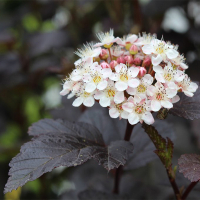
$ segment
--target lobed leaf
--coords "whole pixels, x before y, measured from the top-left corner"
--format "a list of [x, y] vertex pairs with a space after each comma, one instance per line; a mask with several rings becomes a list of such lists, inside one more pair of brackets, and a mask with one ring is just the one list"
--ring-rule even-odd
[[179, 94], [180, 98], [180, 101], [174, 104], [172, 109], [169, 110], [169, 113], [176, 115], [180, 117], [184, 117], [184, 118], [192, 120], [200, 118], [200, 90], [199, 86], [196, 92], [195, 92], [193, 97], [189, 97], [184, 94], [185, 93], [181, 93]]
[[[5, 187], [5, 193], [24, 185], [28, 181], [33, 181], [45, 173], [52, 171], [55, 167], [64, 166], [68, 167], [75, 166], [82, 164], [91, 158], [95, 159], [108, 170], [119, 167], [120, 165], [124, 165], [127, 159], [129, 153], [133, 150], [133, 146], [130, 142], [122, 141], [117, 141], [113, 142], [107, 147], [104, 145], [102, 137], [99, 131], [91, 125], [83, 123], [74, 124], [66, 121], [46, 119], [35, 123], [29, 131], [32, 134], [36, 133], [36, 136], [32, 141], [27, 143], [22, 146], [19, 154], [15, 157], [14, 157], [10, 163], [9, 179]], [[41, 133], [44, 129], [44, 134]]]
[[182, 156], [178, 159], [179, 171], [181, 174], [182, 172], [184, 176], [192, 182], [195, 182], [200, 180], [200, 155], [194, 154], [183, 154], [185, 155], [180, 155]]
[[[112, 141], [115, 140], [119, 140], [123, 139], [126, 128], [126, 126], [127, 120], [120, 120], [111, 118], [108, 113], [106, 109], [105, 110], [103, 109], [93, 108], [85, 111], [80, 118], [80, 122], [81, 121], [94, 125], [99, 129], [103, 136], [105, 143], [108, 144]], [[131, 153], [124, 169], [131, 170], [145, 165], [158, 157], [156, 155], [154, 152], [155, 148], [152, 142], [141, 126], [141, 124], [138, 124], [134, 127], [130, 140], [134, 147], [134, 149], [133, 153]], [[164, 121], [156, 120], [154, 126], [155, 124], [155, 127], [158, 131], [163, 137], [169, 137], [172, 141], [174, 138], [174, 133], [172, 125], [163, 120]]]

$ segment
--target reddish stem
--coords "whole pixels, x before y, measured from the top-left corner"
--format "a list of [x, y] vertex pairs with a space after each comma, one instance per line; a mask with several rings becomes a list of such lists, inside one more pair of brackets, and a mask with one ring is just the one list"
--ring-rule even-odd
[[198, 182], [199, 181], [195, 182], [192, 182], [186, 189], [182, 196], [182, 200], [185, 200], [186, 199], [188, 195], [192, 190]]
[[[116, 170], [115, 175], [114, 186], [113, 193], [118, 194], [119, 192], [119, 188], [120, 180], [123, 170], [123, 166], [119, 166]], [[134, 127], [134, 125], [131, 125], [127, 120], [127, 125], [125, 134], [124, 139], [125, 141], [129, 141], [132, 133], [132, 131]]]

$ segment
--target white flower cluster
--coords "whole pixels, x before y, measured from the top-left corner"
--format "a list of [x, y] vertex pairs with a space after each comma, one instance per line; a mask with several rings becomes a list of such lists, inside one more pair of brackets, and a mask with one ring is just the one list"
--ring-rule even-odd
[[144, 33], [138, 36], [134, 34], [130, 34], [121, 38], [115, 38], [113, 34], [113, 29], [109, 32], [96, 34], [100, 42], [95, 44], [91, 43], [86, 44], [74, 53], [81, 58], [75, 62], [75, 68], [63, 84], [63, 89], [59, 94], [64, 95], [68, 95], [68, 99], [74, 96], [78, 97], [73, 101], [73, 106], [77, 107], [82, 104], [88, 107], [94, 106], [95, 100], [103, 107], [108, 107], [111, 118], [121, 118], [128, 119], [130, 124], [135, 124], [143, 121], [148, 124], [154, 123], [154, 119], [151, 112], [159, 111], [162, 107], [169, 109], [173, 107], [173, 103], [179, 102], [178, 92], [184, 92], [185, 95], [192, 97], [199, 86], [190, 80], [185, 71], [188, 67], [183, 56], [178, 53], [178, 46], [173, 45], [169, 42], [162, 40], [158, 40], [155, 35], [148, 34]]

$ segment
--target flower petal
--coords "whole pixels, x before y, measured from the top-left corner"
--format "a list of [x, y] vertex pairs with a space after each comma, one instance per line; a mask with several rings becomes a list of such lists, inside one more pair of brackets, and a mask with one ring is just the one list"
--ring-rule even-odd
[[177, 103], [180, 99], [181, 98], [177, 95], [172, 98], [172, 103]]
[[173, 106], [173, 104], [169, 101], [161, 101], [161, 105], [165, 108], [172, 108]]
[[127, 89], [128, 87], [127, 83], [120, 81], [119, 81], [115, 83], [115, 86], [118, 91], [123, 91]]
[[137, 76], [139, 72], [139, 68], [137, 67], [130, 67], [128, 70], [128, 76], [131, 76], [133, 78]]
[[93, 92], [96, 88], [96, 85], [94, 83], [90, 82], [86, 84], [85, 91], [89, 93]]
[[152, 64], [156, 66], [160, 64], [161, 63], [163, 59], [161, 55], [159, 54], [158, 53], [157, 57], [152, 56]]
[[166, 94], [168, 98], [173, 98], [177, 93], [177, 89], [173, 89], [167, 88], [166, 90]]
[[109, 80], [118, 81], [119, 79], [119, 74], [115, 73], [112, 73], [109, 78], [111, 79]]
[[164, 83], [165, 83], [165, 80], [162, 74], [160, 73], [155, 73], [155, 77], [157, 81]]
[[107, 86], [107, 82], [108, 81], [104, 80], [102, 81], [97, 85], [97, 89], [102, 90], [104, 90]]
[[127, 90], [126, 90], [129, 95], [135, 95], [136, 93], [136, 88], [128, 87]]
[[156, 111], [155, 112], [160, 110], [161, 107], [161, 103], [160, 102], [156, 100], [152, 100], [151, 103], [151, 107], [152, 111]]
[[175, 58], [179, 55], [178, 51], [177, 51], [173, 49], [168, 49], [166, 52], [167, 57], [170, 59], [174, 59]]
[[143, 119], [145, 123], [149, 125], [154, 123], [155, 120], [154, 119], [152, 114], [150, 113], [152, 112], [146, 112], [142, 115], [142, 119]]
[[109, 110], [109, 114], [111, 118], [118, 118], [120, 114], [116, 108], [112, 108]]
[[107, 78], [111, 76], [112, 72], [113, 71], [109, 68], [104, 68], [103, 70], [102, 68], [102, 73], [104, 78]]
[[105, 94], [101, 91], [96, 91], [94, 97], [94, 98], [98, 100]]
[[145, 82], [143, 83], [148, 83], [146, 84], [151, 85], [153, 82], [153, 77], [149, 74], [147, 74], [141, 79]]
[[130, 113], [133, 111], [134, 104], [130, 102], [127, 102], [123, 104], [122, 107], [124, 110]]
[[84, 99], [85, 98], [79, 97], [75, 99], [72, 104], [74, 107], [78, 107], [83, 103]]
[[117, 104], [122, 103], [124, 100], [124, 92], [117, 92], [114, 97], [114, 102]]
[[130, 113], [128, 117], [128, 119], [129, 123], [133, 125], [138, 123], [139, 122], [139, 118], [138, 115], [137, 115], [134, 113]]
[[133, 78], [134, 79], [130, 79], [128, 82], [128, 86], [133, 87], [131, 88], [135, 88], [138, 87], [140, 83], [139, 79]]
[[164, 70], [163, 69], [160, 65], [155, 65], [157, 66], [153, 66], [153, 70], [158, 73], [163, 73]]
[[110, 98], [108, 98], [104, 96], [100, 99], [99, 104], [103, 107], [111, 106], [110, 105]]
[[154, 50], [153, 45], [149, 44], [146, 44], [148, 45], [144, 45], [142, 48], [142, 51], [146, 54], [151, 54]]
[[91, 96], [86, 98], [85, 98], [83, 102], [83, 104], [87, 107], [92, 107], [93, 106], [95, 102], [93, 97]]
[[124, 110], [121, 114], [121, 118], [126, 119], [128, 119], [129, 113], [125, 111]]

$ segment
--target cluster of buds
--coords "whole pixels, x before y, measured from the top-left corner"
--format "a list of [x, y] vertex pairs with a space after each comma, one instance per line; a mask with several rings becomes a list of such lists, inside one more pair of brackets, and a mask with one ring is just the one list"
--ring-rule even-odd
[[75, 63], [75, 68], [69, 76], [64, 80], [63, 89], [60, 93], [62, 95], [68, 95], [68, 98], [76, 96], [72, 106], [78, 107], [82, 104], [88, 107], [92, 107], [97, 100], [102, 107], [108, 107], [109, 111], [110, 117], [128, 119], [130, 124], [135, 124], [143, 121], [147, 124], [155, 123], [151, 112], [156, 112], [163, 108], [169, 109], [173, 107], [173, 103], [179, 102], [178, 92], [184, 92], [185, 95], [192, 97], [199, 86], [190, 80], [185, 71], [188, 67], [185, 61], [184, 56], [179, 54], [178, 47], [162, 39], [160, 40], [154, 35], [144, 33], [138, 36], [134, 34], [130, 34], [121, 38], [115, 38], [113, 34], [113, 29], [109, 32], [103, 33], [98, 33], [97, 36], [100, 41], [99, 43], [88, 43], [74, 53], [80, 57]]

